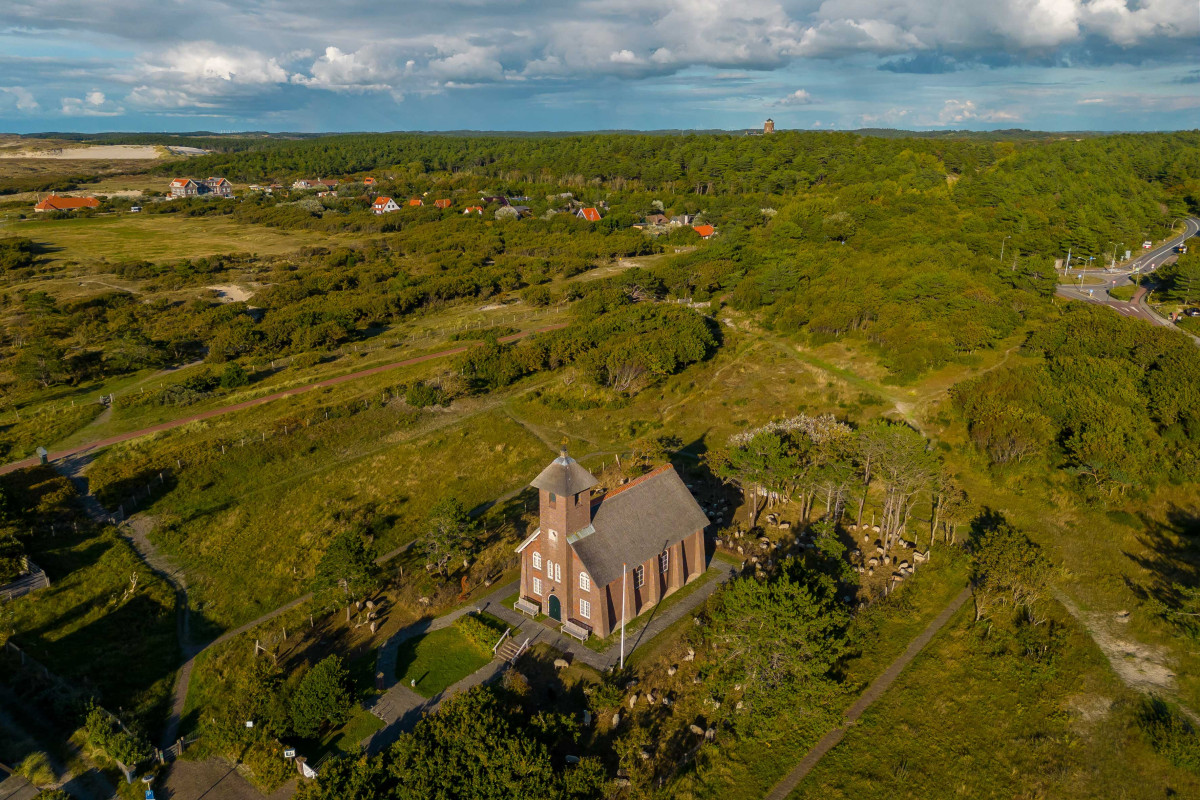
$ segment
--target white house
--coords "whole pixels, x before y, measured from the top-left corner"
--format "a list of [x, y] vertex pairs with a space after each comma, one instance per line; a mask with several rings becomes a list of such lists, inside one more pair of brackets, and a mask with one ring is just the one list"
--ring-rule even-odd
[[377, 215], [399, 211], [400, 208], [391, 197], [381, 196], [375, 199], [372, 206], [372, 211]]

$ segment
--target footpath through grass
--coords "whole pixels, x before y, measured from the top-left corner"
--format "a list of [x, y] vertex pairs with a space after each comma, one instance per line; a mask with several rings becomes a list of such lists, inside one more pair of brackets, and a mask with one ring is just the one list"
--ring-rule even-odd
[[972, 608], [968, 603], [846, 735], [845, 739], [824, 757], [790, 797], [796, 800], [816, 800], [966, 797], [973, 798], [1133, 798], [1200, 797], [1200, 776], [1173, 767], [1155, 755], [1134, 722], [1136, 696], [1121, 684], [1085, 631], [1059, 607], [1049, 624], [1062, 625], [1055, 655], [1041, 659], [993, 650], [994, 646], [971, 624]]
[[[847, 709], [872, 679], [886, 668], [962, 589], [966, 579], [966, 561], [964, 557], [938, 559], [936, 550], [934, 560], [902, 585], [886, 600], [870, 607], [856, 617], [851, 628], [852, 639], [859, 652], [846, 663], [843, 680], [846, 692], [841, 705]], [[692, 770], [681, 777], [673, 787], [677, 797], [692, 800], [759, 800], [777, 783], [831, 727], [815, 726], [814, 720], [786, 715], [775, 720], [771, 731], [762, 737], [724, 740], [719, 747], [704, 752]]]

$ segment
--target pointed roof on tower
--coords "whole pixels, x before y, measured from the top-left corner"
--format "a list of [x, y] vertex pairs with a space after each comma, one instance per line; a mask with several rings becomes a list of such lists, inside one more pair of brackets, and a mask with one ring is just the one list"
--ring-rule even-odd
[[595, 486], [599, 481], [568, 454], [566, 447], [563, 446], [558, 457], [539, 474], [530, 484], [535, 487], [562, 496], [573, 495]]

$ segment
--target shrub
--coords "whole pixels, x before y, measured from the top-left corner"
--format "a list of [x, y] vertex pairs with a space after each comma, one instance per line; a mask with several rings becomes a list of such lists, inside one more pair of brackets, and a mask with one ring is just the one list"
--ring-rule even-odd
[[238, 362], [229, 362], [224, 369], [220, 380], [220, 384], [223, 388], [230, 389], [248, 385], [250, 382], [250, 378]]
[[339, 656], [332, 655], [319, 662], [304, 676], [291, 699], [291, 712], [293, 728], [297, 735], [304, 737], [316, 737], [325, 725], [337, 726], [345, 723], [349, 716], [352, 700], [349, 684], [349, 675]]
[[54, 782], [56, 775], [48, 757], [44, 752], [35, 751], [24, 758], [15, 771], [26, 778], [36, 786], [45, 785]]
[[504, 632], [506, 628], [500, 621], [494, 618], [476, 613], [470, 613], [458, 618], [454, 623], [469, 641], [485, 653], [490, 652], [495, 643]]
[[1200, 731], [1174, 707], [1160, 697], [1153, 695], [1142, 700], [1137, 716], [1138, 726], [1146, 736], [1154, 750], [1178, 767], [1200, 774]]
[[423, 382], [419, 382], [410, 385], [406, 388], [405, 397], [407, 403], [413, 407], [422, 408], [437, 405], [445, 405], [449, 403], [443, 391], [438, 387]]

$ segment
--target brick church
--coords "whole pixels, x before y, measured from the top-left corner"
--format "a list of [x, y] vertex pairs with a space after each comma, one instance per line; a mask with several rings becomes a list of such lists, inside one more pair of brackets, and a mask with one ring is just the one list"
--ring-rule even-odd
[[521, 557], [521, 595], [515, 607], [526, 614], [543, 614], [562, 623], [562, 631], [582, 639], [592, 635], [604, 638], [620, 626], [623, 605], [629, 621], [707, 570], [703, 530], [709, 521], [672, 465], [663, 466], [608, 493], [593, 498], [591, 490], [599, 481], [566, 453], [565, 447], [559, 456], [531, 482], [539, 490], [540, 527], [516, 549]]

